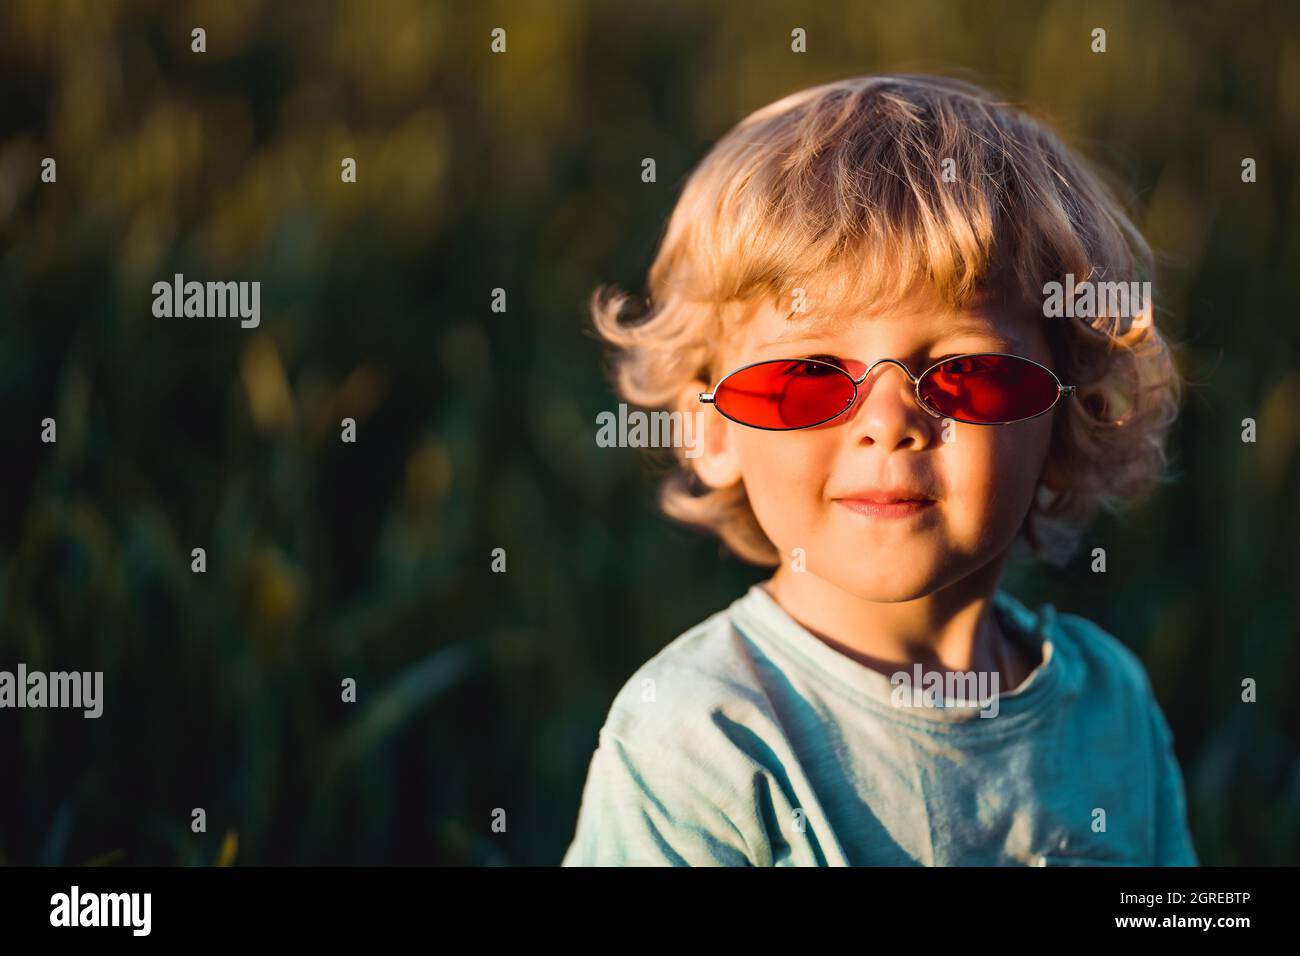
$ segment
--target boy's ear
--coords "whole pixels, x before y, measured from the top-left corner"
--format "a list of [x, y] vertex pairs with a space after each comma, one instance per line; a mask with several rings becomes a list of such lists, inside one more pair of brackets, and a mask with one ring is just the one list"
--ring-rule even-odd
[[1040, 476], [1040, 483], [1054, 493], [1059, 494], [1068, 490], [1069, 486], [1068, 478], [1064, 470], [1056, 459], [1049, 457], [1042, 470]]
[[699, 394], [710, 390], [709, 384], [699, 380], [693, 380], [682, 387], [677, 396], [676, 407], [688, 425], [689, 446], [686, 451], [687, 463], [707, 486], [717, 489], [730, 487], [741, 481], [741, 471], [732, 434], [732, 424], [711, 405], [700, 401]]

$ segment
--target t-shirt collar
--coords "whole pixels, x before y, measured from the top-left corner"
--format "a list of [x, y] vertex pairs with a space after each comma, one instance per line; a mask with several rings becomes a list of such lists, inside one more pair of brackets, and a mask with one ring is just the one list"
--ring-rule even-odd
[[[1016, 689], [998, 693], [996, 717], [981, 719], [978, 707], [907, 707], [896, 705], [895, 686], [888, 676], [849, 657], [820, 640], [792, 617], [761, 584], [755, 584], [731, 606], [732, 619], [740, 631], [772, 653], [777, 654], [815, 679], [833, 684], [839, 691], [872, 708], [883, 707], [902, 721], [919, 720], [942, 726], [1005, 727], [1008, 720], [1040, 711], [1058, 693], [1060, 664], [1056, 650], [1056, 614], [1050, 603], [1033, 612], [1005, 591], [996, 590], [991, 601], [1007, 636], [1025, 645], [1041, 660]], [[899, 667], [910, 675], [914, 673], [911, 667]]]

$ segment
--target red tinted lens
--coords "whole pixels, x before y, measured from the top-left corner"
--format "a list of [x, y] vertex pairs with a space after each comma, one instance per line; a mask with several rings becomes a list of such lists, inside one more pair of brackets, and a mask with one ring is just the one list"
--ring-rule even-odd
[[774, 430], [802, 428], [826, 422], [846, 410], [854, 399], [855, 385], [844, 369], [816, 360], [775, 360], [757, 364], [730, 374], [715, 390], [714, 403], [724, 415], [743, 424]]
[[1012, 356], [986, 354], [960, 357], [943, 362], [923, 375], [919, 387], [919, 395], [933, 410], [948, 418], [972, 423], [989, 424], [1018, 421], [1039, 415], [1051, 407], [1059, 395], [1058, 383], [1049, 370], [1031, 361]]

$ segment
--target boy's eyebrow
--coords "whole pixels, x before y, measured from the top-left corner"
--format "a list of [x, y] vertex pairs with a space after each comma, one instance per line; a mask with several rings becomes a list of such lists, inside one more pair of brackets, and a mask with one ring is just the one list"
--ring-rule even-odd
[[794, 311], [786, 316], [787, 325], [781, 333], [770, 340], [770, 344], [778, 344], [829, 332], [848, 323], [851, 319], [840, 318], [823, 315], [814, 315], [796, 320]]
[[989, 324], [984, 324], [969, 322], [958, 322], [940, 327], [936, 338], [967, 336], [982, 336], [1008, 343], [1014, 343], [1018, 341], [1014, 333], [996, 328]]
[[[778, 335], [769, 340], [768, 345], [776, 345], [828, 333], [852, 320], [825, 316], [814, 316], [796, 321], [793, 312], [785, 318], [790, 324]], [[958, 321], [942, 325], [935, 330], [934, 340], [964, 336], [981, 336], [991, 338], [1012, 345], [1019, 341], [1014, 334], [996, 328], [989, 324], [967, 321]]]

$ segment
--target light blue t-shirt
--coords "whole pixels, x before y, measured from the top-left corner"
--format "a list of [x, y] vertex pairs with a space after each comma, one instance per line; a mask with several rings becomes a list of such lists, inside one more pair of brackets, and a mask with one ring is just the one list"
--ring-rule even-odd
[[587, 775], [576, 830], [562, 865], [1198, 865], [1187, 824], [1182, 777], [1172, 751], [1172, 735], [1137, 656], [1083, 617], [1057, 613], [1049, 603], [1035, 613], [1001, 590], [992, 604], [1007, 635], [1025, 644], [1040, 663], [1016, 689], [999, 694], [995, 716], [983, 717], [977, 707], [900, 707], [890, 678], [833, 649], [798, 624], [760, 584], [732, 604], [676, 639], [638, 670], [617, 694], [600, 733]]

